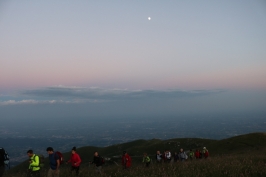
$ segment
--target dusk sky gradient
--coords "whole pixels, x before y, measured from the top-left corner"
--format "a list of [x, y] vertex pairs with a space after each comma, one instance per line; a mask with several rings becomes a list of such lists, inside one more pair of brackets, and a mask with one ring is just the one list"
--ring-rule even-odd
[[[183, 89], [236, 88], [242, 89], [249, 88], [266, 89], [266, 1], [113, 1], [14, 1], [1, 1], [0, 26], [0, 48], [1, 90], [42, 87], [57, 85], [82, 86], [96, 86], [112, 88], [147, 89], [160, 89], [179, 88]], [[146, 19], [150, 16], [151, 20]]]
[[[109, 1], [105, 0], [89, 1], [54, 1], [50, 0], [40, 1], [2, 0], [0, 6], [0, 106], [12, 105], [23, 103], [29, 104], [42, 103], [87, 103], [92, 101], [129, 100], [133, 98], [130, 94], [141, 93], [141, 100], [146, 100], [150, 97], [156, 97], [166, 99], [197, 92], [212, 93], [207, 95], [220, 94], [235, 92], [247, 102], [251, 101], [249, 105], [260, 105], [259, 110], [264, 110], [266, 90], [266, 2], [262, 0], [229, 0], [221, 1], [205, 0], [199, 1], [155, 0]], [[69, 89], [75, 96], [62, 95], [65, 89]], [[80, 88], [85, 95], [83, 99], [76, 94]], [[240, 91], [252, 92], [251, 97]], [[55, 93], [52, 89], [62, 89]], [[208, 105], [214, 102], [209, 100]], [[155, 93], [149, 94], [155, 89]], [[229, 100], [236, 97], [228, 97]], [[242, 109], [248, 106], [243, 105]], [[56, 93], [62, 94], [60, 97]], [[225, 101], [222, 105], [227, 105]]]

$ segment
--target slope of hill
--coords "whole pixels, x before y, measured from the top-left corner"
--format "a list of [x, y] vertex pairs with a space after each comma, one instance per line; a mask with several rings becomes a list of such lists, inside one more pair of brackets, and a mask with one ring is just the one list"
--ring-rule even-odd
[[[245, 169], [245, 165], [243, 166], [240, 164], [246, 164], [246, 166], [252, 166], [256, 165], [256, 167], [253, 171], [259, 170], [266, 176], [265, 168], [260, 170], [265, 162], [266, 162], [261, 154], [265, 154], [266, 150], [266, 133], [251, 133], [253, 134], [242, 135], [222, 140], [213, 140], [193, 138], [181, 138], [166, 140], [160, 140], [156, 139], [148, 140], [138, 140], [122, 144], [113, 145], [108, 147], [92, 147], [90, 146], [78, 148], [78, 152], [82, 159], [82, 167], [90, 167], [89, 163], [92, 159], [94, 151], [98, 151], [102, 156], [111, 159], [105, 164], [105, 169], [111, 173], [121, 171], [121, 167], [118, 167], [114, 164], [120, 164], [120, 157], [123, 150], [127, 150], [133, 158], [133, 168], [139, 169], [143, 167], [140, 164], [143, 152], [147, 152], [152, 158], [157, 150], [169, 150], [172, 152], [178, 152], [179, 148], [184, 148], [185, 150], [194, 149], [202, 149], [205, 145], [209, 150], [211, 155], [210, 159], [203, 161], [198, 164], [194, 161], [185, 163], [185, 166], [189, 165], [194, 166], [195, 170], [202, 171], [197, 167], [201, 168], [203, 164], [213, 167], [211, 170], [216, 168], [214, 164], [218, 164], [217, 170], [222, 169], [226, 170], [227, 168], [233, 170], [235, 169], [228, 166], [227, 162], [233, 167], [237, 164], [239, 169], [242, 169], [244, 175]], [[16, 175], [20, 176], [25, 173], [28, 165], [27, 160], [9, 171], [6, 176], [8, 177]], [[66, 160], [71, 154], [68, 152], [63, 154]], [[46, 158], [46, 167], [48, 167], [48, 162]], [[169, 165], [163, 168], [170, 168]], [[251, 152], [252, 156], [246, 152]], [[189, 172], [186, 176], [191, 176]], [[62, 169], [63, 170], [66, 165], [64, 165]], [[185, 168], [183, 164], [181, 168]], [[133, 176], [136, 175], [135, 170]], [[123, 172], [120, 173], [123, 177]], [[238, 174], [237, 170], [234, 171]], [[213, 170], [212, 174], [215, 174]], [[144, 176], [147, 175], [145, 172]]]
[[266, 133], [250, 133], [252, 134], [241, 135], [237, 136], [211, 143], [208, 145], [208, 149], [211, 149], [211, 152], [216, 155], [221, 154], [244, 154], [251, 151], [258, 151], [264, 149], [266, 146]]

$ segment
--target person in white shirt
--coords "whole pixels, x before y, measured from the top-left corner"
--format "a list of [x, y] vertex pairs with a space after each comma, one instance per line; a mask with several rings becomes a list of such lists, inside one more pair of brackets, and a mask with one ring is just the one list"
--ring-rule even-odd
[[171, 152], [168, 150], [167, 150], [165, 155], [166, 157], [167, 162], [171, 162]]

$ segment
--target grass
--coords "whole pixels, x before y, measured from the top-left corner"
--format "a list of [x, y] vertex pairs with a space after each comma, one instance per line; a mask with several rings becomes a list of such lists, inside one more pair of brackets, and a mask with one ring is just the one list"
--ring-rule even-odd
[[[265, 154], [266, 150], [264, 150], [260, 153], [258, 152], [254, 153], [233, 155], [211, 157], [207, 159], [193, 160], [192, 161], [188, 160], [186, 162], [166, 163], [158, 164], [153, 162], [150, 167], [146, 169], [145, 165], [139, 162], [133, 161], [133, 165], [130, 170], [123, 170], [122, 166], [118, 166], [107, 164], [103, 167], [103, 174], [101, 175], [97, 174], [93, 166], [86, 164], [81, 165], [80, 172], [80, 177], [93, 177], [97, 176], [112, 177], [170, 177], [174, 176], [177, 177], [231, 177], [266, 177], [266, 167], [265, 163], [266, 161]], [[60, 177], [68, 177], [75, 176], [69, 173], [70, 167], [65, 165], [61, 168]], [[26, 172], [21, 171], [15, 174], [7, 174], [3, 177], [26, 177]], [[45, 169], [42, 174], [43, 177], [47, 175]]]

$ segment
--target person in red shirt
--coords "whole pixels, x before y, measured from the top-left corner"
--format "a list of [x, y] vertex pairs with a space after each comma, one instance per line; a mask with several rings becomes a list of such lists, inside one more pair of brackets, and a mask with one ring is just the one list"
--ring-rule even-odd
[[198, 159], [200, 158], [200, 153], [198, 149], [195, 151], [195, 158]]
[[131, 158], [125, 150], [123, 153], [122, 160], [122, 164], [124, 169], [126, 169], [130, 168], [131, 164]]
[[203, 149], [204, 158], [206, 159], [207, 157], [208, 159], [209, 153], [208, 151], [205, 146]]
[[69, 160], [65, 163], [68, 163], [66, 164], [71, 163], [71, 172], [76, 171], [76, 174], [78, 177], [80, 164], [81, 163], [81, 159], [79, 155], [78, 155], [76, 151], [76, 147], [73, 147], [72, 150], [72, 154], [70, 160]]

